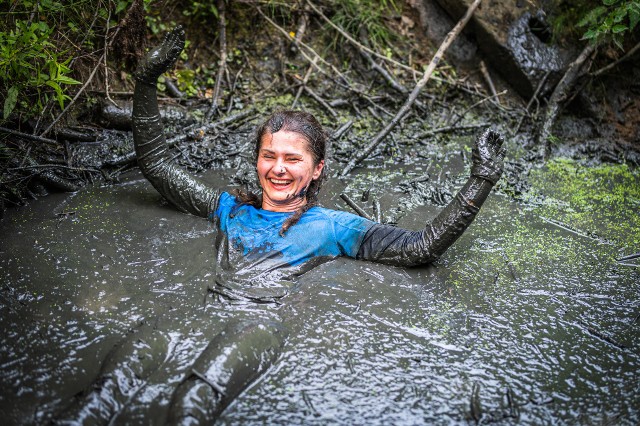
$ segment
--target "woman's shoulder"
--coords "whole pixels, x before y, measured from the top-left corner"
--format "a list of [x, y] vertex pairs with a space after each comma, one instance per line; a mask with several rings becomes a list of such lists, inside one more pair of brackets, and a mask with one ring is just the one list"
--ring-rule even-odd
[[310, 219], [315, 218], [323, 218], [334, 223], [335, 225], [349, 228], [368, 229], [374, 222], [360, 216], [348, 212], [326, 208], [325, 207], [315, 206], [306, 213], [310, 213]]

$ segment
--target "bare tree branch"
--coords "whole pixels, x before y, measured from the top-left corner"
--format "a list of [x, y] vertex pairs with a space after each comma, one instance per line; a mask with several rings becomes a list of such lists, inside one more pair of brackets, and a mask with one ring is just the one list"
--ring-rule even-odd
[[358, 164], [370, 155], [373, 151], [400, 121], [407, 113], [417, 98], [421, 90], [426, 84], [440, 62], [445, 52], [459, 34], [470, 19], [481, 0], [475, 0], [469, 7], [467, 11], [463, 17], [447, 35], [436, 53], [429, 64], [425, 72], [412, 91], [405, 102], [394, 117], [359, 154], [352, 159], [343, 170], [341, 174], [343, 176], [347, 175]]

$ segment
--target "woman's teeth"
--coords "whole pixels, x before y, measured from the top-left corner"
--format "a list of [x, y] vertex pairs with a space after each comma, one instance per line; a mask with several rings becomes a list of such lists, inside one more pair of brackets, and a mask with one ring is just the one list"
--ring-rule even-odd
[[273, 184], [280, 185], [285, 185], [291, 182], [290, 180], [285, 180], [275, 179], [271, 178], [270, 180]]

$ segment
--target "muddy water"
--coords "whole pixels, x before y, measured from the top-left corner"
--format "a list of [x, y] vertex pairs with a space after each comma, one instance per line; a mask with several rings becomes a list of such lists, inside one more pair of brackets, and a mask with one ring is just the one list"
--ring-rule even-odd
[[[9, 213], [0, 226], [0, 329], [0, 413], [13, 424], [44, 423], [60, 414], [91, 386], [109, 352], [128, 335], [148, 329], [160, 336], [158, 369], [136, 382], [115, 422], [162, 423], [171, 392], [206, 345], [231, 320], [265, 316], [279, 320], [291, 331], [275, 364], [225, 410], [218, 423], [328, 424], [450, 423], [545, 424], [636, 424], [640, 419], [640, 269], [632, 262], [616, 262], [619, 256], [640, 251], [636, 192], [627, 193], [608, 215], [612, 200], [601, 198], [589, 201], [594, 208], [575, 218], [576, 207], [559, 184], [545, 182], [545, 169], [534, 173], [531, 194], [517, 201], [501, 193], [493, 194], [470, 229], [435, 265], [408, 270], [343, 259], [331, 261], [300, 277], [282, 306], [224, 306], [206, 294], [214, 270], [212, 251], [214, 228], [207, 221], [177, 212], [163, 203], [148, 183], [134, 172], [118, 187], [93, 187], [71, 195], [54, 195]], [[386, 220], [417, 229], [437, 213], [439, 200], [448, 198], [464, 176], [459, 146], [440, 152], [438, 162], [418, 159], [404, 170], [379, 164], [347, 181], [333, 179], [323, 198], [325, 207], [346, 209], [338, 195], [344, 191], [368, 207], [373, 196], [380, 199]], [[229, 182], [232, 171], [205, 175], [211, 183]], [[639, 173], [627, 170], [625, 187], [640, 187]], [[610, 191], [618, 176], [604, 174], [597, 186]], [[361, 202], [361, 193], [371, 190], [368, 202]], [[434, 187], [446, 188], [434, 197]]]

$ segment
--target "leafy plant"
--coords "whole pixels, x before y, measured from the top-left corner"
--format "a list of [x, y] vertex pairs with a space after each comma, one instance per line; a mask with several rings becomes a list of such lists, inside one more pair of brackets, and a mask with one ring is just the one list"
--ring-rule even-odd
[[582, 38], [595, 42], [612, 41], [618, 48], [623, 49], [623, 41], [625, 34], [632, 32], [636, 27], [640, 19], [640, 0], [603, 0], [600, 5], [588, 11], [584, 16], [576, 25], [587, 29]]
[[19, 98], [23, 97], [28, 98], [31, 94], [35, 99], [35, 104], [31, 107], [40, 110], [48, 100], [52, 88], [54, 97], [63, 109], [65, 101], [69, 99], [63, 89], [65, 85], [72, 85], [81, 83], [69, 76], [72, 70], [67, 66], [71, 58], [65, 58], [65, 52], [60, 52], [50, 40], [53, 30], [43, 21], [31, 23], [23, 21], [17, 21], [14, 29], [9, 32], [0, 32], [0, 75], [8, 87], [3, 106], [3, 119], [6, 120], [16, 107]]

